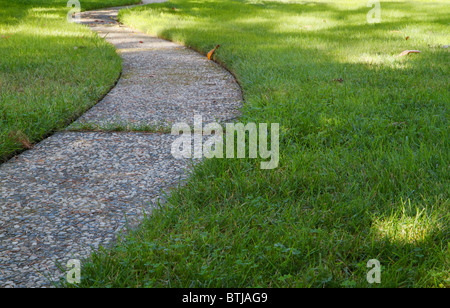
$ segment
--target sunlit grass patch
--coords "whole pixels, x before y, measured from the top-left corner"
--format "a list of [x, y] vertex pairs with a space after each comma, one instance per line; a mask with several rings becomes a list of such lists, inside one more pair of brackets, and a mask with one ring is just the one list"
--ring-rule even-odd
[[[401, 245], [414, 244], [420, 244], [421, 242], [425, 242], [431, 238], [436, 236], [442, 232], [445, 232], [445, 227], [444, 225], [447, 221], [448, 215], [441, 217], [432, 217], [436, 213], [427, 214], [427, 208], [416, 208], [414, 213], [407, 213], [406, 207], [401, 208], [395, 207], [396, 210], [390, 216], [382, 218], [376, 217], [374, 218], [372, 228], [379, 241], [387, 241]], [[409, 204], [409, 208], [411, 208], [411, 204]]]

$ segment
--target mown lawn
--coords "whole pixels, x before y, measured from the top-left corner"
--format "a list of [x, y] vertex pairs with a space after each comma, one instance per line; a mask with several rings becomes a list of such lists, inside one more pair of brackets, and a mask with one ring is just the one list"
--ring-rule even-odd
[[[69, 10], [66, 0], [0, 0], [0, 163], [33, 144], [54, 131], [64, 127], [94, 104], [97, 100], [111, 88], [121, 71], [121, 61], [114, 48], [88, 29], [79, 25], [67, 23], [66, 15]], [[81, 9], [85, 10], [114, 5], [137, 3], [138, 0], [86, 0], [81, 2]]]
[[[211, 159], [198, 166], [186, 186], [174, 192], [166, 206], [149, 217], [140, 230], [122, 238], [114, 248], [101, 250], [83, 265], [81, 286], [135, 287], [450, 287], [449, 155], [449, 50], [443, 47], [449, 44], [450, 7], [446, 1], [381, 1], [381, 24], [368, 24], [366, 17], [368, 12], [367, 1], [275, 1], [176, 0], [122, 11], [120, 21], [149, 33], [185, 44], [205, 54], [220, 43], [214, 58], [229, 69], [241, 84], [245, 98], [241, 122], [280, 123], [280, 166], [272, 170], [261, 170], [257, 159]], [[366, 279], [368, 259], [378, 259], [382, 264], [381, 284], [369, 284]], [[398, 57], [401, 52], [408, 49], [421, 50], [420, 54]]]

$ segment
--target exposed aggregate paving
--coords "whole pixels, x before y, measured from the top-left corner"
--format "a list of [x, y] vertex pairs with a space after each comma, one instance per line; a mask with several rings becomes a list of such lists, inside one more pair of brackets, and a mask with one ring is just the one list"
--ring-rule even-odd
[[232, 75], [214, 62], [209, 60], [204, 56], [192, 50], [169, 41], [149, 36], [118, 24], [111, 18], [115, 8], [96, 11], [86, 12], [82, 17], [82, 22], [88, 24], [103, 37], [108, 41], [114, 44], [123, 59], [123, 74], [116, 87], [99, 103], [81, 117], [71, 127], [76, 127], [84, 123], [99, 127], [104, 127], [112, 123], [128, 123], [136, 126], [143, 125], [151, 125], [171, 127], [173, 123], [184, 122], [192, 125], [194, 113], [202, 115], [205, 123], [214, 121], [224, 123], [238, 116], [242, 98], [239, 86]]
[[[191, 160], [175, 160], [170, 152], [172, 142], [177, 137], [167, 134], [132, 132], [80, 132], [64, 131], [51, 136], [27, 151], [0, 166], [0, 287], [52, 287], [51, 280], [59, 280], [63, 274], [57, 267], [58, 262], [64, 268], [69, 259], [88, 257], [92, 250], [113, 242], [119, 232], [137, 226], [144, 213], [149, 214], [172, 188], [176, 187], [188, 176]], [[113, 20], [117, 15], [119, 7], [82, 13], [82, 21], [103, 36], [107, 33], [106, 39], [116, 46], [124, 61], [122, 76], [115, 88], [100, 102], [74, 123], [71, 128], [85, 122], [100, 126], [105, 123], [118, 122], [132, 124], [169, 124], [181, 121], [192, 124], [194, 114], [202, 114], [204, 123], [216, 120], [222, 122], [236, 117], [242, 100], [239, 87], [231, 74], [217, 65], [191, 50], [167, 41], [151, 37], [120, 25]]]

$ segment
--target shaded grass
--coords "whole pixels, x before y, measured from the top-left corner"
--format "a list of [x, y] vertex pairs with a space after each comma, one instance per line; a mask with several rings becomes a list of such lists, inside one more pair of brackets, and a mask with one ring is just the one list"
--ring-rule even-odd
[[[112, 87], [121, 70], [121, 61], [114, 48], [84, 26], [66, 23], [66, 15], [69, 9], [66, 5], [68, 1], [58, 0], [9, 1], [0, 0], [0, 163], [27, 147], [27, 143], [35, 143], [47, 135], [67, 125], [90, 107]], [[137, 3], [137, 0], [118, 0], [110, 1], [88, 0], [82, 2], [82, 10], [114, 5]]]
[[[400, 1], [382, 2], [382, 24], [368, 24], [366, 1], [295, 2], [291, 1], [204, 1], [179, 0], [122, 11], [119, 18], [125, 23], [147, 32], [185, 44], [205, 54], [219, 43], [215, 58], [233, 73], [242, 86], [246, 101], [241, 122], [280, 123], [280, 166], [273, 170], [259, 170], [259, 161], [246, 159], [211, 159], [197, 167], [186, 185], [173, 193], [168, 203], [146, 220], [139, 230], [121, 239], [115, 248], [97, 252], [84, 265], [81, 286], [144, 287], [450, 287], [449, 172], [449, 52], [441, 46], [448, 43], [449, 6], [443, 1]], [[381, 285], [370, 285], [366, 280], [368, 259], [378, 259], [382, 265]], [[396, 56], [405, 49], [419, 49], [423, 53], [402, 57]]]

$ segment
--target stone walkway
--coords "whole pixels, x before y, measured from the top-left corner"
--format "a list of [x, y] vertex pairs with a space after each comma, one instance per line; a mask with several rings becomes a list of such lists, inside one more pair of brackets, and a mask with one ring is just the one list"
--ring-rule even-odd
[[134, 132], [118, 132], [74, 131], [69, 129], [87, 124], [96, 127], [119, 122], [126, 125], [161, 125], [169, 127], [175, 122], [193, 123], [194, 114], [202, 114], [204, 123], [216, 120], [220, 122], [236, 118], [242, 101], [240, 89], [233, 77], [225, 70], [203, 56], [189, 49], [167, 41], [152, 37], [123, 26], [114, 21], [120, 8], [111, 8], [82, 13], [82, 21], [115, 46], [123, 59], [123, 70], [121, 79], [105, 98], [74, 123], [68, 130], [60, 132], [41, 142], [31, 149], [0, 166], [0, 287], [47, 287], [52, 285], [48, 278], [57, 280], [63, 276], [56, 264], [60, 263], [64, 268], [69, 259], [81, 259], [88, 256], [91, 250], [112, 242], [120, 231], [135, 226], [142, 218], [143, 212], [149, 214], [159, 200], [164, 202], [164, 193], [177, 186], [187, 177], [189, 161], [174, 159], [170, 152], [172, 142], [176, 137], [169, 134]]

